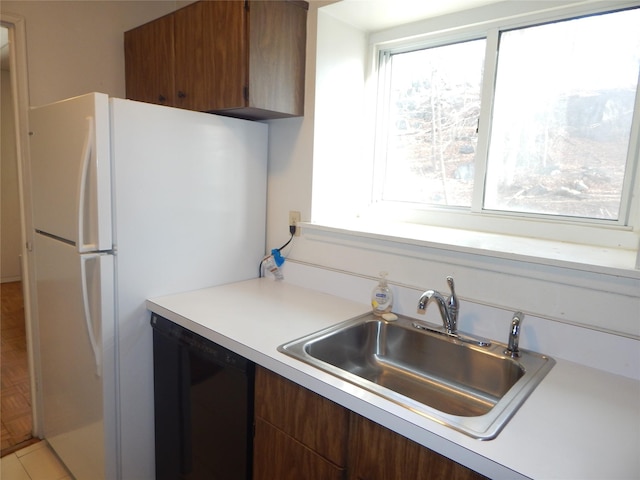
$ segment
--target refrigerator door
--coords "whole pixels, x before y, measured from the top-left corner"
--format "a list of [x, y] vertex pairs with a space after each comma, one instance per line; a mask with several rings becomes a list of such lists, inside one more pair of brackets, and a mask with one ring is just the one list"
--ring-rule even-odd
[[77, 254], [75, 247], [43, 235], [35, 235], [38, 325], [40, 344], [44, 434], [50, 445], [77, 479], [89, 479], [116, 478], [116, 466], [104, 461], [116, 452], [115, 420], [115, 397], [113, 380], [115, 369], [113, 289], [114, 265], [112, 254]]
[[93, 93], [32, 109], [30, 113], [30, 164], [32, 181], [34, 224], [35, 230], [42, 231], [73, 244], [78, 252], [103, 251], [112, 249], [111, 192], [111, 176], [108, 95]]

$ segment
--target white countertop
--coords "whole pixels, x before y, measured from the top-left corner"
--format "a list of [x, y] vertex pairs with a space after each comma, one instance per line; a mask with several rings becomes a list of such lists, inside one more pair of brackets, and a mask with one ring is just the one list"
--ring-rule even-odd
[[494, 440], [479, 441], [433, 421], [277, 351], [278, 345], [367, 312], [369, 306], [270, 279], [257, 279], [147, 300], [149, 309], [321, 395], [491, 478], [588, 479], [640, 479], [640, 382], [559, 359], [552, 369]]

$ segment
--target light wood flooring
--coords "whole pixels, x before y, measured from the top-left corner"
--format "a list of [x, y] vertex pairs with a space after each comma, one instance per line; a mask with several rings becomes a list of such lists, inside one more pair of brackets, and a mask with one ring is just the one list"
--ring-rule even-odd
[[0, 435], [1, 447], [0, 456], [4, 456], [17, 450], [37, 440], [32, 440], [32, 424], [30, 386], [25, 328], [24, 307], [21, 282], [9, 282], [0, 284], [1, 313], [0, 320], [0, 415], [1, 431]]

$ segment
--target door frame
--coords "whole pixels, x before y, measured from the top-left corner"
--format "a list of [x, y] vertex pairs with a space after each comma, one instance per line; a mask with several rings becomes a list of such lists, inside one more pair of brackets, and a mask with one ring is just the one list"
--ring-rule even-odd
[[35, 301], [35, 278], [32, 258], [33, 252], [33, 226], [31, 212], [31, 185], [28, 159], [29, 151], [28, 133], [29, 129], [28, 113], [29, 107], [26, 30], [25, 20], [22, 16], [6, 12], [0, 12], [0, 23], [9, 30], [10, 69], [13, 109], [15, 124], [18, 184], [20, 207], [21, 250], [22, 256], [22, 283], [24, 298], [24, 307], [32, 409], [32, 436], [42, 438], [42, 432], [40, 390], [40, 382], [37, 316]]

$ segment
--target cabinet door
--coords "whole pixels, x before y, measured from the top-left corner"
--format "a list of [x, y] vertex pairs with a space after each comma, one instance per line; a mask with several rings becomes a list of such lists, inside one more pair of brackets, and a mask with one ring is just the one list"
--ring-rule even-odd
[[209, 111], [245, 107], [245, 88], [247, 84], [247, 43], [246, 39], [247, 25], [247, 18], [244, 1], [204, 1], [194, 3], [175, 12], [175, 68], [176, 106], [197, 111]]
[[479, 480], [485, 477], [402, 436], [393, 432], [358, 415], [352, 414], [352, 420], [350, 438], [350, 480], [434, 479], [465, 480]]
[[263, 368], [257, 368], [255, 384], [255, 415], [265, 420], [294, 438], [338, 466], [346, 466], [347, 441], [350, 411], [318, 395]]
[[337, 466], [328, 461], [313, 451], [258, 417], [255, 424], [253, 480], [345, 480], [345, 469]]
[[145, 102], [175, 106], [175, 100], [174, 71], [175, 67], [174, 48], [174, 25], [173, 17], [169, 15], [126, 32], [125, 34], [126, 98]]

